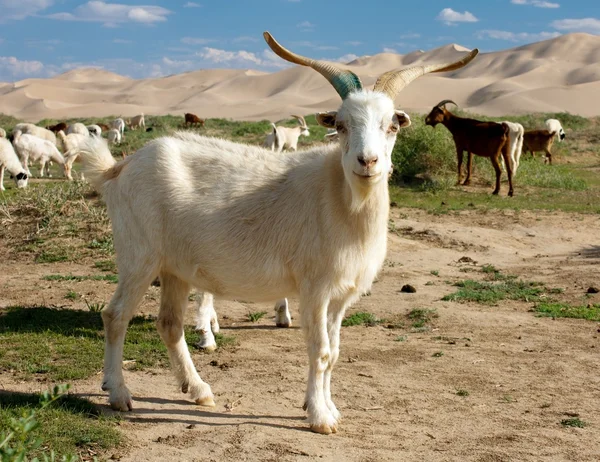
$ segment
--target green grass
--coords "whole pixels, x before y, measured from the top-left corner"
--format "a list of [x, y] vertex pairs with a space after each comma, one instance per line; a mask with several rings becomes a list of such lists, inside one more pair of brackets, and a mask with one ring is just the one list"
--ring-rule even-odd
[[69, 290], [65, 296], [65, 299], [71, 300], [73, 301], [78, 299], [82, 296], [75, 291]]
[[[82, 379], [92, 376], [102, 370], [104, 343], [104, 330], [99, 312], [39, 307], [10, 307], [0, 311], [0, 370], [13, 372], [19, 377], [30, 379], [60, 381], [66, 381]], [[156, 330], [155, 320], [149, 317], [135, 316], [130, 323], [125, 342], [124, 359], [133, 361], [129, 367], [142, 370], [151, 367], [165, 367], [169, 364], [166, 350]], [[186, 327], [186, 338], [190, 347], [197, 343], [201, 337], [190, 327]]]
[[248, 320], [253, 323], [258, 321], [266, 315], [268, 313], [265, 311], [261, 311], [259, 312], [249, 312], [248, 315]]
[[560, 422], [562, 426], [567, 427], [585, 428], [588, 424], [578, 418], [567, 418], [569, 419], [564, 419]]
[[35, 419], [40, 426], [31, 425], [32, 429], [27, 429], [28, 436], [41, 440], [41, 447], [28, 453], [26, 457], [31, 458], [52, 451], [59, 455], [81, 455], [89, 458], [90, 451], [101, 456], [106, 451], [116, 447], [123, 442], [123, 438], [115, 427], [116, 419], [104, 416], [98, 408], [87, 400], [71, 395], [63, 395], [42, 409], [42, 395], [0, 390], [0, 428], [4, 429], [13, 427], [15, 420], [35, 410]]
[[52, 274], [50, 275], [43, 276], [42, 280], [53, 281], [71, 281], [75, 282], [90, 281], [106, 281], [114, 284], [118, 283], [118, 276], [113, 274], [105, 275], [92, 275], [88, 276], [76, 275], [68, 275]]
[[476, 302], [482, 304], [492, 305], [500, 301], [508, 299], [513, 300], [518, 300], [530, 302], [540, 301], [543, 294], [547, 292], [544, 286], [538, 283], [513, 280], [506, 280], [498, 283], [488, 282], [482, 282], [469, 279], [453, 284], [459, 288], [458, 291], [443, 297], [442, 300], [446, 301], [467, 302]]
[[412, 328], [417, 329], [421, 329], [427, 327], [432, 321], [434, 319], [438, 317], [438, 315], [435, 309], [413, 309], [406, 315], [411, 322]]
[[237, 344], [237, 338], [234, 336], [230, 335], [226, 335], [222, 333], [216, 333], [214, 335], [217, 346], [217, 351], [228, 347], [236, 346]]
[[440, 352], [436, 352], [432, 354], [432, 357], [438, 358], [444, 356], [444, 352], [442, 351], [438, 351]]
[[373, 314], [366, 312], [357, 312], [344, 318], [342, 322], [342, 326], [345, 327], [355, 326], [362, 325], [370, 327], [377, 325], [382, 321]]
[[100, 260], [102, 261], [98, 261], [94, 262], [94, 267], [100, 270], [100, 271], [107, 272], [117, 273], [117, 269], [116, 264], [114, 260]]
[[551, 302], [541, 302], [534, 307], [539, 316], [543, 316], [555, 318], [569, 318], [582, 319], [599, 322], [600, 320], [600, 304], [591, 304], [587, 306], [574, 306], [567, 303]]
[[457, 389], [455, 393], [458, 396], [463, 397], [467, 397], [471, 394], [466, 390], [462, 389]]

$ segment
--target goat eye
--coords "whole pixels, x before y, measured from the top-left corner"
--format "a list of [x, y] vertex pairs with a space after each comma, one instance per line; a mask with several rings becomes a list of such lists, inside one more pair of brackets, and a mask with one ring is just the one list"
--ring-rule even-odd
[[399, 129], [400, 128], [396, 125], [392, 124], [388, 127], [388, 133], [397, 133]]

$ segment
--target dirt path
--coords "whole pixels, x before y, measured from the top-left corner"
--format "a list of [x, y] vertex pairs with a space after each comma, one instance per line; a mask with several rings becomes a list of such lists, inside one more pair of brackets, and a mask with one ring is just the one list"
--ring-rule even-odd
[[[300, 329], [274, 329], [271, 305], [217, 302], [223, 333], [236, 336], [239, 346], [210, 354], [194, 353], [194, 360], [203, 379], [211, 384], [218, 405], [213, 411], [195, 407], [176, 388], [169, 370], [125, 373], [135, 399], [133, 412], [125, 415], [121, 428], [130, 440], [128, 447], [114, 452], [124, 461], [221, 461], [226, 460], [269, 461], [324, 460], [349, 461], [419, 460], [435, 461], [600, 461], [600, 355], [599, 324], [590, 321], [541, 318], [531, 312], [532, 303], [510, 301], [491, 306], [440, 301], [443, 296], [456, 290], [448, 282], [481, 277], [481, 273], [464, 270], [490, 263], [505, 273], [564, 289], [563, 297], [579, 303], [587, 303], [584, 294], [588, 286], [600, 284], [600, 217], [558, 213], [474, 212], [436, 216], [412, 209], [393, 209], [396, 232], [390, 233], [388, 260], [370, 296], [363, 298], [352, 310], [369, 311], [382, 318], [404, 317], [413, 308], [436, 308], [438, 316], [428, 331], [416, 332], [412, 328], [352, 327], [342, 329], [341, 357], [333, 377], [333, 398], [344, 417], [337, 435], [323, 436], [309, 432], [301, 409], [308, 363]], [[8, 271], [3, 278], [0, 304], [39, 303], [57, 297], [50, 282], [40, 280], [40, 274], [70, 271], [74, 265], [37, 265], [8, 261]], [[100, 375], [73, 385], [73, 390], [105, 406], [107, 396], [99, 390]], [[90, 282], [89, 290], [108, 301], [115, 285]], [[141, 311], [156, 314], [158, 288], [151, 288]], [[585, 429], [562, 427], [561, 420], [576, 415], [589, 424]], [[270, 314], [255, 324], [244, 321], [248, 311], [266, 310]], [[33, 389], [36, 383], [14, 383], [8, 378], [5, 386]], [[398, 292], [408, 282], [418, 289], [413, 295]], [[478, 264], [457, 262], [466, 255]], [[292, 301], [292, 316], [297, 317], [297, 303]], [[588, 302], [600, 303], [600, 296], [593, 296]], [[458, 389], [468, 392], [468, 396], [457, 396]]]

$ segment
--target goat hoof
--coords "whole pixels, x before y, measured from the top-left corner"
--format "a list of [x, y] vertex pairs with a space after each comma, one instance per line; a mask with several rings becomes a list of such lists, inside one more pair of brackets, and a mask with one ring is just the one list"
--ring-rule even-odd
[[319, 425], [311, 425], [310, 428], [313, 432], [326, 435], [333, 433], [332, 429], [329, 425], [325, 424], [321, 424]]
[[308, 408], [308, 403], [306, 402], [305, 401], [302, 407], [302, 408], [305, 412]]
[[276, 327], [283, 328], [289, 328], [293, 325], [291, 323], [283, 322], [278, 322], [277, 324], [276, 322]]
[[197, 348], [203, 350], [207, 352], [211, 352], [216, 350], [218, 348], [217, 347], [216, 343], [212, 344], [206, 344], [206, 345], [201, 342], [198, 342], [196, 345]]
[[491, 194], [496, 195], [500, 194], [499, 193], [499, 191], [495, 191]]
[[196, 404], [201, 406], [208, 407], [215, 407], [216, 405], [214, 399], [211, 397], [207, 397], [203, 398], [197, 398], [195, 401]]
[[469, 186], [471, 184], [470, 180], [466, 180], [461, 184], [464, 186]]
[[509, 191], [508, 195], [509, 197], [513, 197], [513, 191]]

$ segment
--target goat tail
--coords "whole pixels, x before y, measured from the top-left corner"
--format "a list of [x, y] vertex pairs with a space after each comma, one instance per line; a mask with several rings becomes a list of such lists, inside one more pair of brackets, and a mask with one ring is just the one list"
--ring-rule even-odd
[[107, 143], [102, 137], [90, 137], [82, 147], [78, 151], [83, 163], [83, 171], [91, 185], [98, 191], [102, 192], [108, 181], [117, 177], [121, 169], [115, 169], [117, 163], [110, 151]]

